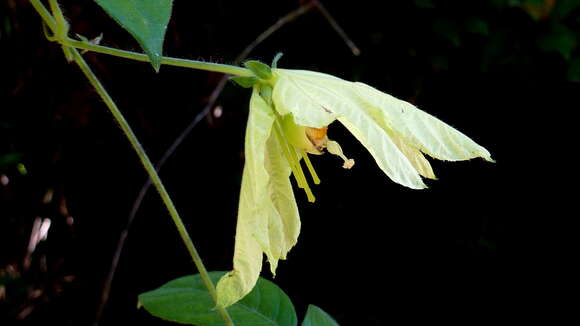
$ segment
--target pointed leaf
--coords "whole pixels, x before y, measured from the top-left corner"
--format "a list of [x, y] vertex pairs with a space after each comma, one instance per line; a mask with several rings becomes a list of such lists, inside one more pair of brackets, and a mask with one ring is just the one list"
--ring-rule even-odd
[[167, 26], [170, 19], [172, 8], [172, 0], [157, 0], [153, 1], [149, 0], [95, 0], [114, 20], [131, 34], [136, 39], [150, 59], [155, 70], [159, 72], [163, 43]]
[[[192, 324], [200, 326], [220, 326], [225, 325], [221, 317], [214, 308], [215, 304], [204, 285], [199, 274], [179, 278], [169, 282], [157, 289], [139, 295], [139, 303], [151, 314], [162, 319], [185, 324]], [[297, 319], [294, 307], [287, 295], [277, 286], [270, 281], [259, 278], [255, 288], [242, 300], [227, 309], [236, 326], [251, 326], [255, 325], [274, 326], [297, 326]], [[210, 277], [215, 283], [225, 272], [210, 272]]]
[[318, 307], [314, 305], [309, 305], [306, 315], [303, 321], [302, 326], [339, 326], [339, 324], [328, 314]]

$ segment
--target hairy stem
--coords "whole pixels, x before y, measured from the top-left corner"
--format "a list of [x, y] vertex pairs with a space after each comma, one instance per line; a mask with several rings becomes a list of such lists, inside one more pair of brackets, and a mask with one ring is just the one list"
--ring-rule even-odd
[[31, 5], [34, 7], [37, 12], [41, 17], [46, 25], [54, 32], [57, 30], [56, 22], [55, 20], [50, 13], [46, 8], [40, 1], [41, 0], [30, 0]]
[[[170, 57], [165, 57], [161, 57], [161, 64], [215, 72], [217, 72], [241, 76], [253, 76], [249, 69], [232, 65], [222, 64]], [[145, 54], [103, 46], [68, 38], [59, 41], [64, 45], [84, 50], [115, 56], [143, 62], [150, 62], [149, 57]]]

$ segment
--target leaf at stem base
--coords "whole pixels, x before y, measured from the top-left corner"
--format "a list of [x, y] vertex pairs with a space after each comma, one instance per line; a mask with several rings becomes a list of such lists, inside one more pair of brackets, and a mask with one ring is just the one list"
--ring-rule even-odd
[[[198, 274], [175, 279], [156, 289], [139, 295], [139, 305], [145, 308], [150, 313], [156, 317], [175, 322], [203, 326], [221, 326], [225, 324], [222, 318], [214, 308], [215, 304]], [[228, 308], [229, 313], [236, 326], [262, 325], [267, 326], [297, 326], [296, 312], [292, 303], [288, 297], [280, 288], [270, 281], [260, 278], [253, 290], [241, 300]], [[225, 272], [210, 272], [210, 277], [215, 284]]]

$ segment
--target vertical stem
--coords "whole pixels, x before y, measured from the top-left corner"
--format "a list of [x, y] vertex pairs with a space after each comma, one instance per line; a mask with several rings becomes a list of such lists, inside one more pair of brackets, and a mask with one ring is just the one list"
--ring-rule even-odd
[[46, 8], [40, 1], [41, 0], [30, 0], [31, 5], [32, 5], [43, 20], [53, 32], [53, 33], [56, 32], [57, 28], [55, 20], [50, 13]]
[[[158, 191], [192, 259], [198, 270], [203, 281], [215, 302], [217, 297], [215, 287], [211, 280], [207, 271], [172, 201], [149, 158], [126, 120], [104, 87], [97, 78], [79, 52], [73, 48], [69, 48], [72, 53], [74, 60], [77, 64], [101, 97], [126, 136], [137, 154], [149, 177]], [[217, 310], [228, 326], [234, 326], [234, 323], [225, 308], [217, 306]]]

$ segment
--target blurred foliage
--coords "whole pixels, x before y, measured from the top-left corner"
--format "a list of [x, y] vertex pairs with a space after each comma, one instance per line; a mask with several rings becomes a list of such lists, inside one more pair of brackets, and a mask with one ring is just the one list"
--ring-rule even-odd
[[[576, 51], [580, 38], [580, 1], [576, 0], [492, 0], [491, 6], [480, 12], [481, 16], [473, 15], [450, 17], [441, 16], [432, 22], [432, 31], [439, 37], [448, 41], [452, 47], [459, 48], [472, 38], [471, 34], [479, 36], [479, 41], [483, 44], [482, 71], [488, 71], [493, 65], [509, 63], [532, 63], [536, 55], [542, 53], [550, 54], [554, 53], [559, 54], [566, 63], [568, 80], [574, 82], [578, 82], [578, 61], [580, 54]], [[418, 9], [444, 10], [452, 5], [447, 1], [425, 0], [414, 0]], [[530, 21], [526, 22], [520, 17], [520, 22], [511, 21], [507, 22], [501, 20], [502, 12], [518, 9], [527, 14]], [[432, 59], [433, 66], [445, 69], [447, 61], [438, 56]], [[535, 45], [525, 43], [531, 35], [535, 35]], [[527, 33], [524, 37], [519, 33]]]
[[[510, 62], [533, 63], [536, 53], [559, 54], [566, 63], [568, 80], [574, 82], [578, 82], [578, 61], [580, 54], [577, 50], [580, 38], [580, 1], [576, 0], [493, 0], [492, 7], [481, 13], [488, 15], [447, 18], [439, 18], [433, 22], [433, 32], [440, 37], [445, 39], [454, 47], [459, 47], [470, 38], [470, 34], [480, 35], [480, 40], [484, 45], [482, 71], [488, 71], [491, 65], [506, 63], [508, 57]], [[527, 14], [531, 21], [527, 22], [522, 20], [522, 29], [514, 28], [514, 22], [505, 22], [497, 17], [503, 12], [516, 8]], [[416, 0], [415, 4], [418, 8], [439, 9], [444, 8], [450, 4], [445, 1]], [[530, 35], [536, 35], [535, 50], [533, 45], [524, 43]], [[434, 60], [434, 66], [440, 66], [440, 57]], [[522, 37], [521, 33], [527, 33], [526, 37]]]

